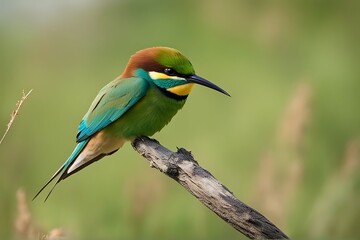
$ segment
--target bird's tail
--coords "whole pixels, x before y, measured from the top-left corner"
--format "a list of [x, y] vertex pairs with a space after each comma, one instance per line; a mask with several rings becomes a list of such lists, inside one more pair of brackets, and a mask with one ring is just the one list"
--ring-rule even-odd
[[72, 153], [65, 163], [56, 171], [50, 179], [39, 191], [34, 197], [32, 200], [34, 200], [58, 175], [61, 174], [61, 175], [52, 187], [50, 191], [46, 197], [44, 201], [46, 201], [52, 192], [55, 187], [59, 182], [67, 177], [72, 174], [67, 173], [67, 169], [72, 165], [78, 156], [85, 147], [89, 140], [90, 139], [88, 139], [81, 142], [77, 145]]

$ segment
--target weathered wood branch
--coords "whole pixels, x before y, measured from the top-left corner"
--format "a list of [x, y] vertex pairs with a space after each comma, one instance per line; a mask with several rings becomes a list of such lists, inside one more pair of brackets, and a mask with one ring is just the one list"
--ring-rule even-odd
[[243, 203], [235, 197], [233, 193], [215, 178], [211, 173], [199, 166], [189, 151], [182, 148], [178, 149], [177, 152], [173, 152], [162, 146], [155, 140], [145, 137], [140, 137], [131, 142], [134, 149], [150, 162], [150, 166], [159, 170], [176, 181], [206, 206], [220, 217], [226, 222], [251, 239], [289, 239], [284, 233], [260, 213]]

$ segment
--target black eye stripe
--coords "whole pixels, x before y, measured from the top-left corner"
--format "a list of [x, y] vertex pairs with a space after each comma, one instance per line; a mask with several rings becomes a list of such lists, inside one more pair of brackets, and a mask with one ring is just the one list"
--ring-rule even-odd
[[166, 75], [171, 76], [176, 76], [184, 78], [186, 78], [188, 75], [178, 73], [177, 71], [172, 68], [165, 68], [163, 71]]

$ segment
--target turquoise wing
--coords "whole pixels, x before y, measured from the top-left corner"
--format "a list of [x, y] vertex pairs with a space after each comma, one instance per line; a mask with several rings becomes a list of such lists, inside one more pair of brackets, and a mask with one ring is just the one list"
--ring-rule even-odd
[[94, 134], [118, 119], [144, 96], [149, 86], [147, 81], [143, 78], [133, 78], [117, 79], [111, 82], [102, 89], [100, 91], [96, 97], [80, 123], [76, 141], [79, 142], [84, 141]]

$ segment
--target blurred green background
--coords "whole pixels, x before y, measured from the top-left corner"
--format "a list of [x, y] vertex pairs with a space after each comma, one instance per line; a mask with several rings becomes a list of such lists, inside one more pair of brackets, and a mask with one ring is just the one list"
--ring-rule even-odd
[[[1, 132], [5, 131], [11, 113], [23, 90], [35, 89], [23, 105], [0, 149], [0, 239], [29, 238], [39, 239], [52, 230], [73, 239], [241, 239], [245, 238], [210, 211], [177, 184], [155, 170], [127, 144], [122, 150], [60, 183], [48, 201], [43, 203], [44, 193], [34, 202], [29, 201], [74, 149], [77, 126], [99, 89], [122, 72], [131, 54], [142, 48], [153, 46], [170, 46], [178, 49], [191, 60], [198, 74], [221, 86], [231, 94], [231, 99], [203, 87], [196, 87], [183, 108], [168, 126], [154, 136], [166, 147], [173, 149], [177, 146], [191, 150], [198, 162], [235, 193], [238, 198], [261, 212], [291, 237], [316, 239], [341, 238], [355, 239], [360, 237], [360, 176], [359, 172], [360, 150], [360, 6], [359, 1], [241, 1], [237, 0], [167, 1], [123, 0], [57, 1], [1, 0], [0, 5], [0, 118]], [[25, 202], [17, 203], [16, 190], [23, 189], [31, 216], [17, 213], [20, 206], [24, 213]]]

